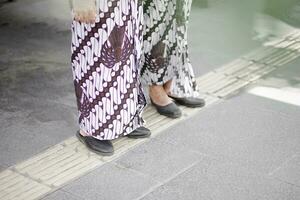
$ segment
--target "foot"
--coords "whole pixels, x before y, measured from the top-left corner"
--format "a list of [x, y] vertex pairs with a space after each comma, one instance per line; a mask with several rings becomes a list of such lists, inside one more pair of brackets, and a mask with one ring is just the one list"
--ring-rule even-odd
[[201, 107], [204, 107], [205, 105], [205, 100], [200, 98], [192, 97], [183, 97], [183, 98], [168, 96], [172, 98], [173, 98], [176, 102], [177, 103], [184, 106], [194, 108], [199, 107], [197, 108]]
[[177, 118], [181, 116], [182, 114], [180, 109], [168, 96], [163, 87], [163, 86], [158, 85], [157, 85], [150, 86], [149, 91], [150, 98], [153, 105], [157, 110], [160, 114], [171, 118]]
[[165, 106], [173, 102], [171, 98], [169, 98], [162, 85], [151, 85], [153, 86], [149, 86], [149, 91], [150, 99], [156, 104], [160, 106]]
[[165, 84], [163, 84], [164, 91], [165, 89], [166, 94], [170, 94], [171, 92], [172, 80], [167, 81]]
[[134, 131], [127, 135], [125, 135], [129, 138], [137, 139], [142, 138], [146, 138], [150, 137], [151, 133], [151, 132], [148, 128], [141, 126], [143, 127], [140, 127], [134, 130]]
[[192, 97], [186, 97], [182, 98], [174, 97], [171, 95], [171, 92], [172, 80], [168, 80], [163, 86], [165, 91], [168, 96], [176, 101], [176, 103], [189, 107], [195, 108], [197, 107], [201, 107], [205, 106], [205, 102], [204, 99]]
[[76, 133], [77, 138], [84, 144], [86, 145], [86, 147], [95, 153], [99, 154], [103, 156], [109, 156], [113, 155], [114, 151], [113, 145], [112, 144], [110, 140], [98, 140], [91, 136], [87, 136], [87, 134], [82, 131]]
[[159, 114], [163, 115], [167, 117], [175, 119], [176, 118], [178, 118], [182, 116], [182, 113], [179, 107], [173, 102], [165, 106], [161, 106], [156, 104], [152, 101], [152, 105], [155, 107]]

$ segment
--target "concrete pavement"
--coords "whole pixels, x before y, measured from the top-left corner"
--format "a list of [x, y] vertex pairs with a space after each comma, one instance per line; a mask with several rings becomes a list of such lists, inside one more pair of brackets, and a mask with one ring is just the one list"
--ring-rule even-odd
[[[300, 95], [299, 59], [275, 71], [238, 95], [202, 111], [193, 117], [181, 122], [115, 160], [107, 163], [74, 181], [47, 195], [44, 199], [195, 199], [298, 199], [300, 195], [299, 154], [300, 150], [299, 121], [300, 110], [298, 106], [277, 99], [275, 100], [250, 93], [251, 89], [256, 87], [275, 88], [283, 92], [287, 90]], [[76, 128], [76, 110], [69, 64], [69, 38], [67, 5], [63, 3], [57, 10], [49, 8], [60, 0], [44, 1], [24, 0], [15, 4], [10, 4], [1, 8], [0, 49], [0, 113], [1, 134], [0, 149], [0, 172], [9, 167], [28, 159], [42, 151], [74, 135]], [[190, 33], [191, 47], [191, 57], [198, 77], [260, 46], [261, 42], [253, 41], [253, 11], [257, 9], [258, 4], [251, 7], [239, 5], [232, 7], [234, 1], [210, 1], [209, 7], [205, 9], [194, 8], [191, 19]], [[241, 13], [245, 14], [242, 18], [236, 17]], [[31, 5], [38, 10], [33, 13]]]

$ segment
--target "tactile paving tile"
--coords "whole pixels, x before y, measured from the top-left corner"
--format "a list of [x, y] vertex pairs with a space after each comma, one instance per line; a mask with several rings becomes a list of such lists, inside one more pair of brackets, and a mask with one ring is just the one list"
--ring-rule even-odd
[[232, 75], [237, 72], [244, 69], [249, 67], [249, 66], [253, 64], [253, 61], [251, 61], [243, 59], [238, 59], [231, 62], [232, 63], [227, 64], [220, 68], [216, 70], [215, 69], [216, 73], [219, 73], [227, 75]]
[[39, 183], [14, 171], [8, 169], [0, 173], [0, 199], [3, 200], [32, 200], [37, 198], [52, 190], [52, 188]]
[[[251, 73], [249, 73], [239, 74], [238, 77], [243, 80], [250, 82], [248, 83], [253, 82], [259, 79], [263, 76], [267, 74], [268, 74], [276, 69], [274, 66], [268, 66], [266, 65], [261, 67], [256, 70], [251, 71]], [[262, 65], [256, 64], [260, 66]]]
[[89, 151], [74, 137], [72, 137], [64, 142], [55, 146], [36, 156], [20, 164], [13, 167], [14, 170], [39, 182], [50, 187], [56, 187], [60, 186], [64, 183], [73, 179], [103, 164], [103, 162], [100, 157], [93, 153]]
[[234, 94], [234, 93], [239, 91], [242, 88], [249, 84], [249, 82], [241, 80], [238, 80], [233, 83], [224, 87], [219, 90], [215, 92], [215, 95], [220, 98], [225, 98], [226, 96]]

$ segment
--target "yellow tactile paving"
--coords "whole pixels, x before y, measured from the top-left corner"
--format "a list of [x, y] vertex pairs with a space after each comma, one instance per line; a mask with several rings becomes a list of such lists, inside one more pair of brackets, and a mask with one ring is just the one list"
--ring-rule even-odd
[[30, 200], [35, 199], [40, 196], [52, 190], [52, 188], [47, 186], [43, 184], [41, 184], [33, 180], [32, 179], [22, 175], [9, 169], [2, 172], [1, 171], [0, 178], [0, 199], [3, 200], [25, 200], [23, 199]]

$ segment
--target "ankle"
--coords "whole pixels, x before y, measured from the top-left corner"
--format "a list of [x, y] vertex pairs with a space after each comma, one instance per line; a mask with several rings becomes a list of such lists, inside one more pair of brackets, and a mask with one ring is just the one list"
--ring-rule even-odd
[[172, 101], [168, 96], [164, 89], [162, 85], [158, 86], [150, 86], [149, 89], [149, 95], [152, 101], [156, 104], [161, 106], [165, 106], [171, 103]]
[[84, 131], [80, 129], [80, 134], [83, 136], [88, 136], [88, 134]]
[[171, 80], [167, 81], [167, 82], [163, 84], [163, 87], [167, 95], [169, 95], [171, 92], [172, 80]]

